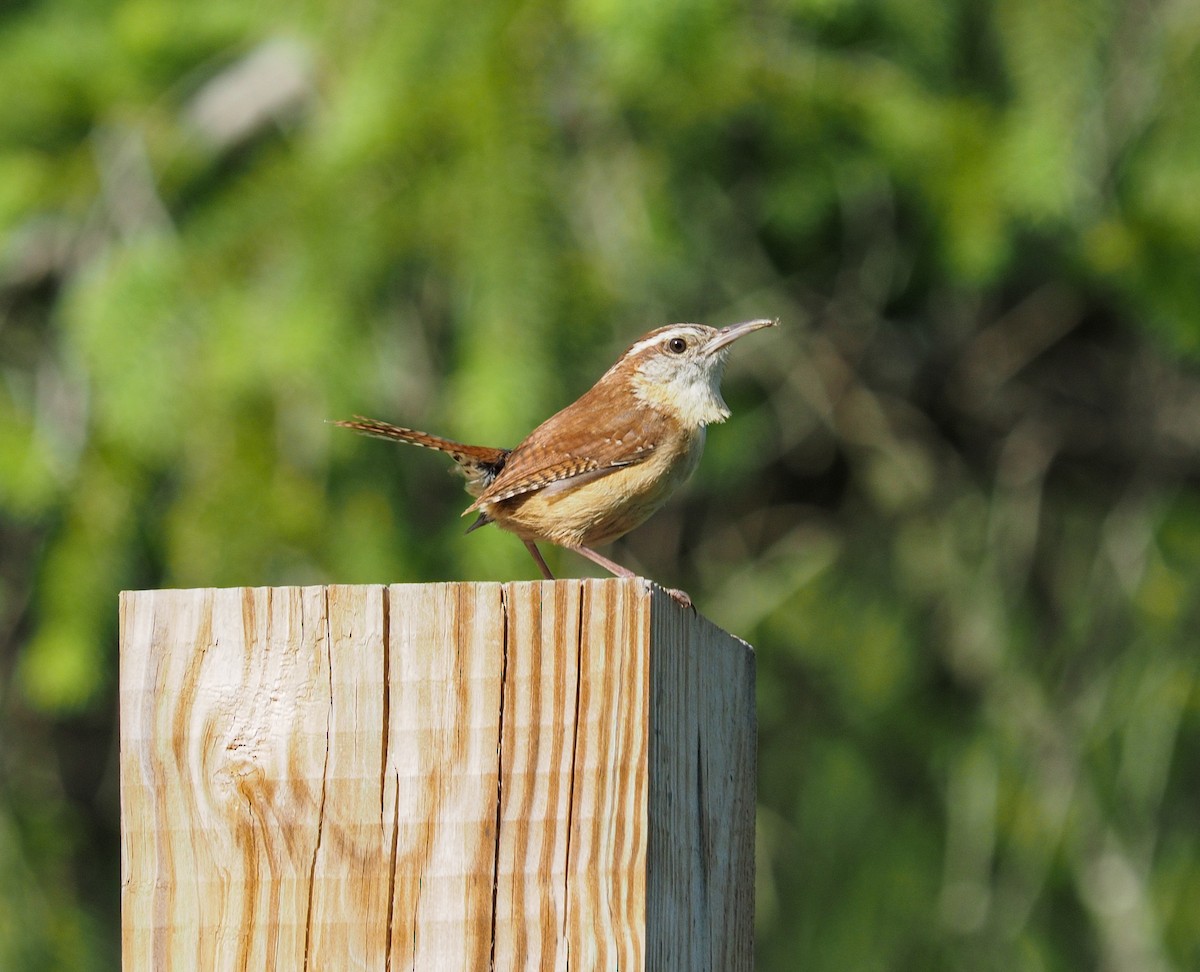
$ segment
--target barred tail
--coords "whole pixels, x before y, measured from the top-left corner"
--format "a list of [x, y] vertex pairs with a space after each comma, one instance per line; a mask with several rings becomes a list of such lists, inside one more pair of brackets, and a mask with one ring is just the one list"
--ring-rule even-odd
[[374, 437], [406, 443], [446, 453], [452, 457], [467, 480], [467, 489], [470, 494], [477, 496], [492, 482], [504, 466], [510, 450], [469, 445], [419, 431], [356, 415], [352, 421], [336, 421], [332, 424]]

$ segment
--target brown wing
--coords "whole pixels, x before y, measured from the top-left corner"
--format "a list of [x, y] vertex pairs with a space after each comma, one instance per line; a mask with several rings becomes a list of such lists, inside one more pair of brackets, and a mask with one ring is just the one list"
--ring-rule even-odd
[[467, 481], [467, 491], [474, 496], [478, 496], [493, 482], [504, 467], [511, 450], [468, 445], [418, 431], [355, 415], [354, 421], [337, 421], [332, 424], [372, 436], [415, 445], [446, 453], [456, 462]]
[[639, 408], [614, 409], [609, 395], [602, 400], [593, 390], [540, 425], [510, 453], [503, 469], [479, 496], [467, 512], [578, 476], [605, 472], [645, 461], [650, 457], [663, 439], [662, 424], [668, 420], [642, 403]]

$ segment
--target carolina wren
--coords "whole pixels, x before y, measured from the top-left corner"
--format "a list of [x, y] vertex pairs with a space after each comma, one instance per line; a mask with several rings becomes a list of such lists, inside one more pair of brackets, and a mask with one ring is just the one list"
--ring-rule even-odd
[[363, 417], [334, 423], [362, 433], [434, 449], [449, 454], [467, 479], [466, 489], [476, 499], [463, 513], [479, 512], [467, 532], [492, 522], [523, 540], [545, 578], [554, 579], [535, 543], [543, 540], [577, 552], [622, 578], [634, 573], [590, 548], [610, 543], [645, 521], [696, 468], [704, 446], [706, 425], [726, 420], [730, 414], [719, 388], [731, 343], [754, 330], [777, 325], [778, 320], [756, 319], [719, 329], [699, 324], [679, 323], [655, 329], [633, 343], [583, 396], [542, 423], [512, 450], [469, 445]]

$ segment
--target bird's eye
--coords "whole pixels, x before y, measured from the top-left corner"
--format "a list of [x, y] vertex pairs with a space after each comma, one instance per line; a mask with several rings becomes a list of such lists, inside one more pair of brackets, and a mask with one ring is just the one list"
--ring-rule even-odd
[[675, 354], [682, 354], [687, 348], [687, 342], [682, 337], [677, 337], [670, 340], [667, 345], [669, 351]]

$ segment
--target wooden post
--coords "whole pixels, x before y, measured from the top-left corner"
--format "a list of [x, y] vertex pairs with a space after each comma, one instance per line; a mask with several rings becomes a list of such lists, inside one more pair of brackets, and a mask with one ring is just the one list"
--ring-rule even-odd
[[753, 966], [753, 875], [755, 788], [754, 658], [751, 648], [680, 606], [644, 580], [142, 591], [121, 594], [120, 703], [124, 970], [488, 970], [748, 970]]

